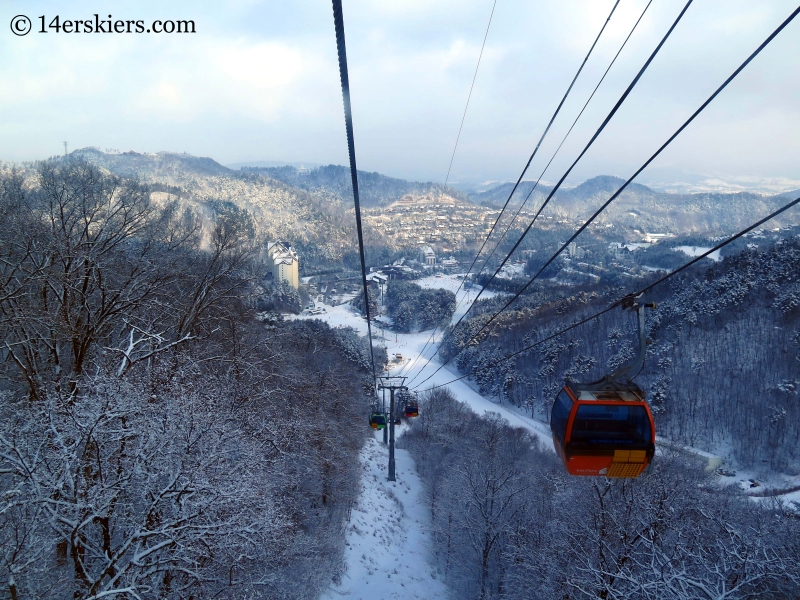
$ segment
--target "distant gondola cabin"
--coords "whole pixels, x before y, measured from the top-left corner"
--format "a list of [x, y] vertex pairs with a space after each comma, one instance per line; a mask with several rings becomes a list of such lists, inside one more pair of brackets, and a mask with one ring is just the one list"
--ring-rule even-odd
[[655, 452], [655, 427], [653, 417], [640, 388], [634, 384], [621, 384], [604, 381], [594, 384], [579, 384], [568, 381], [555, 400], [551, 414], [551, 428], [555, 448], [569, 473], [580, 476], [602, 476], [620, 478], [634, 478], [640, 475], [651, 462]]
[[387, 424], [387, 418], [385, 414], [378, 412], [373, 412], [370, 416], [369, 423], [372, 428], [381, 430], [385, 428]]

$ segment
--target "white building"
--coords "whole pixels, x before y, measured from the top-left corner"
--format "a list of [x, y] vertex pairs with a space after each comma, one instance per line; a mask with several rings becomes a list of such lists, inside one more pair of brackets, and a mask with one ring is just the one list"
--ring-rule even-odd
[[583, 259], [586, 255], [586, 249], [578, 247], [576, 242], [571, 242], [567, 248], [567, 252], [568, 256], [572, 259]]
[[454, 272], [458, 270], [459, 264], [457, 260], [452, 257], [444, 259], [440, 260], [440, 264], [447, 272]]
[[430, 266], [435, 265], [436, 261], [436, 256], [434, 251], [431, 247], [426, 245], [420, 249], [420, 262], [424, 265]]
[[666, 233], [653, 233], [645, 232], [643, 240], [648, 243], [654, 244], [662, 240], [674, 237], [676, 236], [674, 234]]
[[275, 242], [269, 242], [267, 246], [267, 263], [271, 270], [274, 281], [283, 281], [297, 289], [299, 288], [299, 259], [297, 253], [289, 243], [285, 241], [277, 241]]
[[622, 259], [628, 257], [635, 252], [644, 247], [649, 247], [649, 244], [637, 243], [627, 243], [611, 242], [608, 247], [608, 252], [613, 255], [616, 259]]

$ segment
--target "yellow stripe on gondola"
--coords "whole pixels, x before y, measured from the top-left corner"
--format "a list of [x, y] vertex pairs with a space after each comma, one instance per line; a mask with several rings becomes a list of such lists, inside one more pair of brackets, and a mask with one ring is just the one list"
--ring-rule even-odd
[[644, 450], [636, 450], [632, 451], [626, 450], [615, 450], [613, 461], [606, 474], [608, 478], [634, 478], [641, 474], [645, 464], [646, 454]]

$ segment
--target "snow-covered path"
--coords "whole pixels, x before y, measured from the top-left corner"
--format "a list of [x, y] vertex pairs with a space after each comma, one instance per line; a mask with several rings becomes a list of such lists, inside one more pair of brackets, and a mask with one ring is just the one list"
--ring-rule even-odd
[[[412, 459], [406, 450], [396, 449], [396, 482], [387, 482], [388, 447], [382, 443], [382, 432], [375, 432], [361, 451], [362, 491], [348, 523], [345, 558], [347, 569], [339, 585], [331, 586], [319, 600], [332, 600], [340, 598], [367, 599], [447, 599], [446, 586], [438, 580], [430, 556], [430, 513], [422, 495], [422, 487]], [[372, 334], [384, 344], [390, 358], [400, 352], [406, 359], [392, 369], [391, 374], [403, 374], [422, 350], [431, 335], [431, 331], [414, 334], [385, 334], [374, 326]], [[334, 327], [353, 327], [361, 335], [367, 335], [366, 321], [347, 304], [333, 306], [317, 304], [327, 312], [318, 315], [294, 317], [319, 319]], [[420, 282], [426, 287], [444, 287], [455, 291], [460, 283], [454, 277], [436, 278]], [[474, 402], [484, 399], [462, 383], [463, 389], [454, 390], [461, 400], [468, 389]], [[427, 363], [421, 359], [414, 364], [412, 376]], [[468, 303], [463, 301], [454, 319], [458, 318], [467, 309]], [[458, 299], [471, 300], [463, 289]], [[397, 438], [401, 436], [405, 425], [396, 429]], [[487, 411], [495, 404], [484, 400]], [[439, 375], [446, 378], [452, 374], [443, 370]], [[430, 354], [434, 348], [429, 346], [425, 353]]]
[[321, 596], [320, 600], [332, 600], [340, 598], [365, 599], [446, 599], [445, 585], [435, 578], [435, 572], [429, 561], [430, 533], [430, 521], [427, 507], [421, 496], [422, 487], [410, 455], [404, 450], [396, 449], [396, 482], [387, 482], [388, 447], [382, 443], [382, 433], [376, 432], [374, 438], [368, 440], [361, 452], [362, 492], [353, 510], [347, 531], [346, 572], [340, 585], [334, 586]]
[[[501, 405], [486, 398], [473, 389], [466, 380], [451, 381], [461, 376], [452, 372], [445, 367], [437, 372], [428, 381], [424, 380], [436, 371], [440, 364], [436, 359], [428, 360], [420, 359], [409, 373], [402, 373], [412, 379], [422, 370], [421, 375], [412, 383], [412, 387], [420, 384], [420, 391], [445, 384], [458, 400], [466, 404], [477, 414], [492, 412], [498, 413], [506, 419], [512, 426], [524, 428], [542, 441], [546, 447], [552, 447], [552, 440], [549, 426], [531, 418], [525, 416], [509, 407]], [[426, 354], [431, 352], [429, 347]]]
[[[446, 368], [440, 370], [424, 384], [419, 385], [439, 367], [440, 363], [435, 359], [425, 358], [433, 355], [442, 335], [440, 331], [436, 331], [434, 343], [426, 345], [433, 335], [430, 330], [411, 334], [385, 333], [373, 325], [373, 334], [379, 345], [385, 344], [389, 358], [400, 352], [404, 358], [403, 364], [396, 364], [390, 371], [390, 375], [406, 375], [411, 388], [419, 386], [419, 391], [448, 382], [459, 377]], [[545, 424], [525, 416], [516, 411], [496, 403], [482, 396], [465, 381], [461, 380], [447, 385], [459, 401], [467, 404], [475, 413], [497, 412], [507, 419], [511, 425], [525, 428], [540, 439], [548, 447], [553, 447], [549, 427]], [[367, 335], [366, 321], [348, 304], [336, 306], [319, 305], [326, 308], [325, 313], [311, 317], [323, 320], [333, 327], [342, 326], [354, 327], [360, 335]], [[448, 289], [454, 293], [462, 282], [452, 275], [446, 275], [442, 277], [427, 277], [415, 282], [423, 287]], [[461, 289], [456, 299], [460, 302], [458, 309], [451, 319], [453, 323], [464, 313], [477, 294], [475, 289], [469, 291]], [[482, 297], [491, 297], [497, 294], [487, 290]], [[420, 355], [424, 348], [424, 357]]]

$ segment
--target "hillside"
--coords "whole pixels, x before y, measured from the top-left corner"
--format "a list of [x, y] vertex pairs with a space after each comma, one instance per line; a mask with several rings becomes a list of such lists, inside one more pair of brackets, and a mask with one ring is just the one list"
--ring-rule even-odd
[[[420, 390], [420, 414], [399, 425], [396, 480], [384, 481], [388, 450], [366, 420], [383, 398], [375, 394], [365, 320], [347, 304], [323, 304], [324, 312], [290, 319], [263, 313], [256, 236], [293, 234], [315, 249], [333, 239], [350, 241], [340, 251], [353, 253], [351, 211], [328, 190], [303, 190], [259, 173], [229, 171], [211, 160], [175, 155], [110, 155], [90, 151], [0, 172], [3, 365], [0, 410], [0, 486], [11, 500], [0, 517], [0, 545], [5, 551], [9, 597], [92, 599], [136, 592], [141, 597], [324, 599], [345, 596], [490, 598], [570, 597], [579, 588], [589, 597], [694, 598], [672, 582], [688, 573], [708, 589], [724, 586], [747, 570], [740, 597], [797, 598], [798, 522], [791, 495], [800, 476], [797, 361], [800, 356], [800, 239], [797, 228], [756, 230], [716, 263], [704, 262], [648, 295], [660, 305], [647, 316], [652, 342], [639, 382], [647, 390], [660, 437], [725, 455], [724, 469], [712, 474], [677, 456], [659, 454], [652, 472], [634, 481], [569, 478], [542, 439], [550, 403], [566, 376], [592, 380], [632, 355], [632, 319], [618, 309], [503, 363], [495, 361], [610, 303], [635, 285], [630, 278], [603, 276], [600, 283], [541, 282], [474, 345], [466, 338], [506, 297], [489, 293], [443, 346], [440, 358], [466, 348], [451, 364], [474, 379], [457, 381], [449, 369], [415, 380], [438, 360], [416, 360], [431, 338], [428, 328], [466, 310], [454, 301], [472, 294], [458, 274], [420, 279], [420, 286], [392, 281], [382, 295], [395, 335], [377, 329], [376, 369], [392, 368]], [[733, 469], [767, 483], [749, 499], [729, 488]], [[786, 492], [771, 505], [751, 502], [774, 487], [761, 476], [770, 472]], [[616, 181], [602, 177], [580, 186], [587, 197], [605, 194]], [[544, 231], [554, 241], [572, 226], [561, 221]], [[411, 202], [399, 202], [403, 216], [417, 212]], [[453, 230], [458, 220], [442, 219], [444, 229]], [[689, 244], [688, 235], [668, 243]]]
[[130, 151], [118, 154], [106, 153], [91, 147], [76, 150], [70, 153], [71, 157], [83, 159], [91, 163], [104, 168], [118, 175], [128, 177], [136, 177], [146, 181], [168, 179], [180, 179], [190, 175], [199, 176], [212, 176], [229, 174], [233, 172], [210, 158], [165, 152], [153, 153], [141, 153]]
[[[108, 154], [92, 148], [71, 152], [69, 160], [81, 159], [121, 176], [134, 178], [148, 186], [156, 202], [176, 201], [207, 221], [220, 207], [232, 206], [252, 219], [254, 236], [260, 242], [277, 238], [290, 239], [304, 257], [300, 267], [307, 273], [343, 266], [357, 267], [355, 223], [349, 171], [346, 167], [330, 165], [309, 170], [289, 166], [232, 170], [209, 158], [170, 153], [147, 154], [132, 152]], [[676, 194], [659, 192], [634, 183], [597, 219], [598, 226], [614, 226], [602, 232], [601, 241], [615, 241], [649, 231], [712, 236], [734, 231], [774, 209], [787, 196], [765, 196], [749, 193], [725, 194]], [[451, 189], [444, 190], [437, 184], [405, 181], [375, 173], [359, 172], [362, 206], [377, 211], [389, 210], [398, 200], [428, 202], [447, 201], [471, 209], [473, 203], [494, 206], [502, 205], [512, 185], [504, 184], [470, 197]], [[560, 222], [562, 227], [575, 227], [594, 212], [624, 181], [616, 177], [600, 176], [556, 194], [543, 215]], [[396, 234], [403, 219], [388, 217], [365, 218], [364, 228], [369, 264], [379, 264], [400, 252], [416, 249], [420, 236], [405, 238]], [[473, 232], [484, 230], [484, 224], [476, 222], [465, 239], [464, 252], [475, 251], [481, 238]], [[542, 186], [537, 188], [527, 209], [531, 210], [543, 201], [550, 189]], [[514, 198], [524, 198], [533, 185], [524, 181]], [[791, 217], [777, 220], [776, 225], [792, 223]], [[517, 228], [530, 217], [530, 213], [518, 221]], [[458, 223], [449, 222], [449, 228], [457, 227]]]
[[[351, 202], [346, 202], [330, 194], [312, 194], [262, 173], [233, 171], [211, 159], [171, 153], [143, 154], [132, 152], [120, 154], [107, 154], [94, 149], [81, 149], [70, 154], [70, 158], [84, 160], [123, 177], [132, 177], [148, 185], [153, 192], [153, 199], [160, 202], [176, 200], [185, 207], [189, 207], [201, 218], [209, 218], [220, 203], [229, 203], [252, 216], [255, 237], [261, 241], [280, 238], [290, 240], [304, 254], [304, 265], [320, 262], [337, 262], [350, 252], [356, 240], [354, 215]], [[380, 246], [383, 241], [381, 234], [367, 227], [366, 234], [367, 243]]]
[[[800, 417], [797, 401], [797, 365], [800, 358], [800, 283], [797, 266], [800, 255], [800, 237], [789, 231], [767, 246], [748, 247], [716, 264], [699, 265], [647, 293], [647, 301], [657, 301], [658, 308], [647, 315], [652, 344], [648, 348], [648, 359], [638, 379], [657, 415], [659, 431], [668, 438], [710, 451], [726, 450], [743, 467], [754, 469], [767, 468], [795, 475], [800, 473], [800, 456], [797, 445]], [[466, 342], [501, 304], [494, 300], [484, 302], [446, 339], [441, 354], [444, 360], [451, 357], [461, 373], [472, 373], [482, 392], [529, 410], [546, 422], [553, 398], [567, 376], [579, 381], [595, 381], [634, 355], [635, 323], [631, 316], [619, 309], [490, 369], [481, 366], [517, 350], [601, 309], [645, 283], [624, 282], [622, 286], [561, 286], [543, 280], [498, 318], [475, 345]]]
[[368, 433], [363, 421], [372, 397], [368, 345], [352, 330], [258, 315], [257, 264], [248, 230], [226, 212], [214, 218], [205, 252], [197, 221], [150, 200], [148, 187], [75, 159], [42, 161], [33, 172], [0, 172], [0, 333], [4, 342], [0, 373], [0, 488], [5, 499], [0, 516], [0, 542], [4, 583], [0, 597], [57, 600], [65, 598], [273, 598], [313, 600], [341, 573], [345, 544], [342, 532], [359, 488], [358, 455]]
[[[325, 194], [347, 201], [352, 201], [352, 187], [350, 170], [346, 167], [335, 165], [328, 165], [308, 170], [300, 170], [291, 166], [264, 168], [244, 167], [242, 171], [262, 174], [308, 192]], [[363, 208], [386, 206], [405, 196], [445, 195], [466, 202], [466, 195], [457, 190], [429, 182], [423, 183], [389, 177], [376, 172], [358, 171], [359, 197]]]

